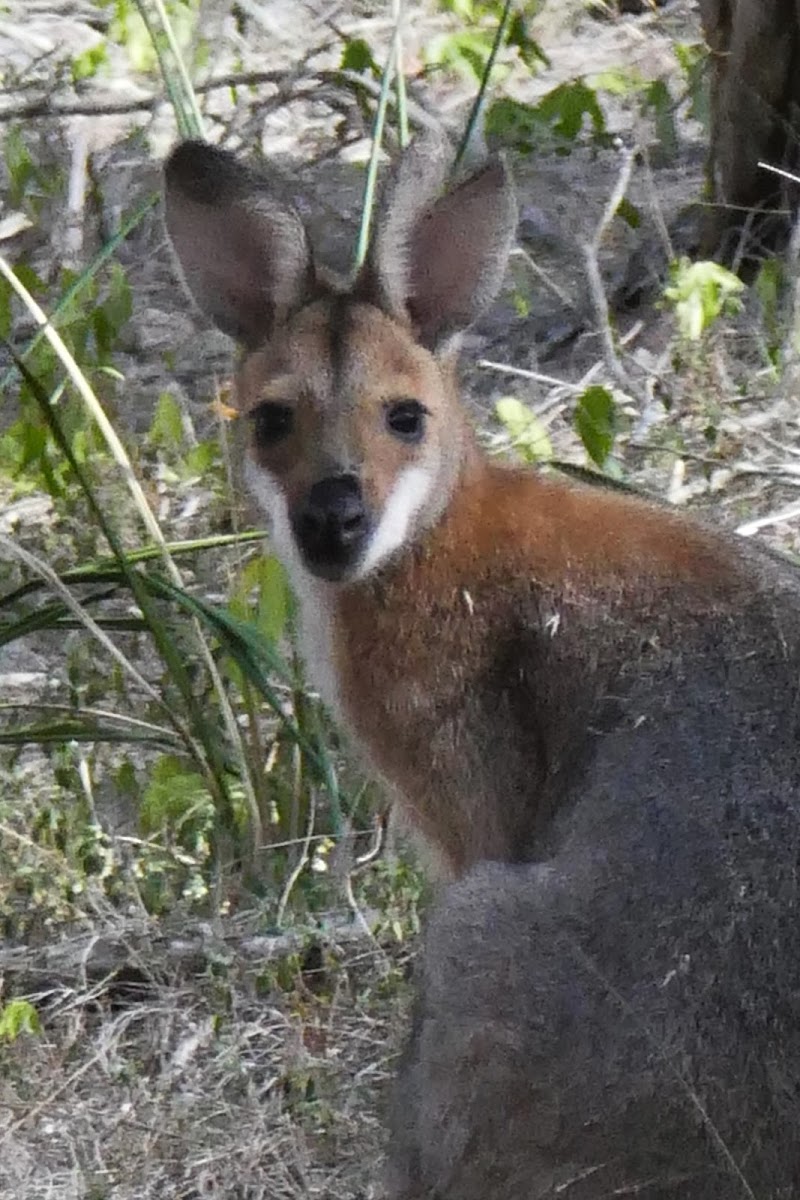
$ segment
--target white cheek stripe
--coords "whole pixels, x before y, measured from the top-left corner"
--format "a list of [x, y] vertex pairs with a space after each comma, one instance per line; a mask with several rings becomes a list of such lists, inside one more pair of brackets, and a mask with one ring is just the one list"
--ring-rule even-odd
[[272, 547], [287, 571], [299, 605], [300, 629], [300, 646], [311, 682], [316, 686], [322, 698], [334, 712], [338, 711], [339, 699], [332, 640], [329, 597], [329, 589], [335, 587], [317, 579], [309, 573], [303, 564], [294, 539], [284, 494], [267, 473], [248, 460], [245, 470], [247, 482], [256, 499], [270, 520]]
[[404, 545], [413, 529], [415, 519], [425, 507], [431, 494], [433, 481], [431, 473], [422, 467], [407, 467], [398, 477], [388, 497], [382, 514], [356, 572], [356, 578], [362, 578]]
[[267, 472], [257, 466], [249, 457], [245, 466], [245, 475], [247, 483], [256, 500], [268, 518], [271, 526], [271, 539], [276, 553], [295, 582], [296, 571], [303, 569], [291, 529], [286, 501], [283, 492]]
[[[270, 520], [272, 545], [287, 571], [299, 603], [301, 648], [310, 677], [325, 702], [336, 712], [339, 707], [339, 693], [331, 625], [331, 602], [338, 585], [324, 582], [313, 576], [304, 565], [293, 535], [285, 495], [270, 475], [250, 460], [246, 465], [247, 482], [257, 501]], [[419, 467], [409, 467], [398, 476], [364, 556], [355, 573], [355, 578], [362, 578], [404, 545], [413, 529], [414, 519], [425, 507], [432, 490], [433, 480], [429, 471]]]

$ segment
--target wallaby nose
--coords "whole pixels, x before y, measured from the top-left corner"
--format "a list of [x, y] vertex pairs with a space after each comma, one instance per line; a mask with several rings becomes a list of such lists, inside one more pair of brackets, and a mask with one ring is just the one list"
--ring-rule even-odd
[[359, 480], [353, 475], [340, 475], [323, 479], [312, 486], [293, 523], [295, 535], [307, 565], [315, 574], [328, 579], [340, 579], [358, 559], [365, 544], [369, 526], [368, 516]]

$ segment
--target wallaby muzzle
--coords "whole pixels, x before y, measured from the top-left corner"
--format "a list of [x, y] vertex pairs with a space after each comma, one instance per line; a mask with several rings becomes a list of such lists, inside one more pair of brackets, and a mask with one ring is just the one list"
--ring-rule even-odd
[[292, 517], [293, 533], [307, 569], [317, 577], [330, 581], [340, 581], [353, 571], [365, 551], [371, 530], [371, 524], [358, 479], [354, 475], [345, 474], [326, 478], [314, 484]]

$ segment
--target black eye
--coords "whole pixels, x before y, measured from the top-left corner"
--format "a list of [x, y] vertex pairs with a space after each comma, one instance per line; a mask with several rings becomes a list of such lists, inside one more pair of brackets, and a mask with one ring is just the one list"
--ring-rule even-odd
[[386, 419], [389, 430], [397, 437], [402, 440], [411, 443], [419, 442], [424, 435], [427, 410], [421, 403], [415, 400], [403, 400], [392, 403], [387, 409]]
[[260, 445], [272, 445], [282, 440], [292, 431], [293, 415], [292, 409], [285, 405], [272, 402], [263, 402], [250, 412], [250, 418], [253, 423], [255, 440]]

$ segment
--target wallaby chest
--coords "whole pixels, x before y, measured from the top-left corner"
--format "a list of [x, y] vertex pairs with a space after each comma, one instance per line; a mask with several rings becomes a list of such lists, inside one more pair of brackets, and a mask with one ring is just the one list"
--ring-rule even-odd
[[[705, 695], [717, 710], [720, 739], [731, 739], [745, 707], [779, 703], [760, 692], [758, 660], [791, 666], [797, 654], [796, 625], [784, 600], [776, 609], [766, 593], [758, 599], [758, 570], [700, 527], [674, 522], [663, 512], [582, 491], [531, 486], [530, 475], [499, 471], [487, 496], [482, 486], [468, 504], [462, 498], [426, 540], [376, 578], [338, 592], [328, 614], [329, 667], [338, 713], [373, 765], [399, 792], [424, 834], [449, 847], [456, 871], [478, 858], [525, 856], [555, 807], [587, 774], [603, 737], [627, 738], [628, 753], [652, 754], [652, 722], [678, 725], [682, 691]], [[531, 538], [520, 536], [519, 514], [538, 505], [539, 518]], [[670, 751], [669, 730], [663, 729], [663, 745], [679, 759], [680, 745]], [[779, 608], [792, 626], [786, 643]], [[588, 521], [593, 529], [592, 553], [588, 551]], [[493, 508], [492, 526], [480, 520]]]

